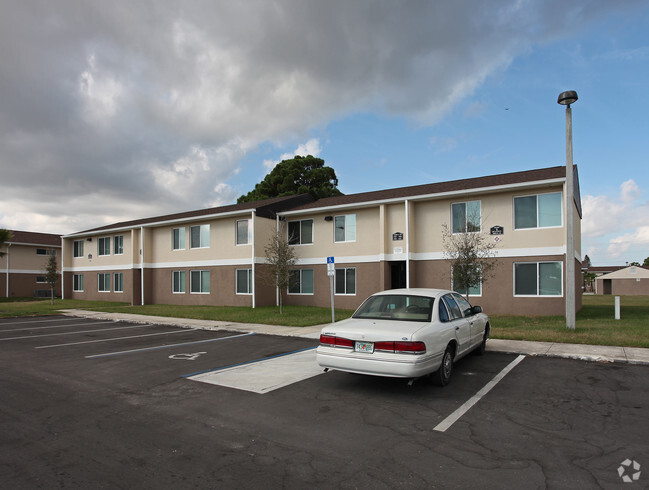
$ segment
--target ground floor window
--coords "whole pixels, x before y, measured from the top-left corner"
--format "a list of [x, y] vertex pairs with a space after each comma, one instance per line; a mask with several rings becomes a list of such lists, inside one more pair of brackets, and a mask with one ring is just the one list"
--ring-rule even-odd
[[210, 293], [210, 271], [199, 270], [195, 271], [190, 271], [190, 293], [198, 293], [205, 294]]
[[[477, 284], [473, 285], [468, 288], [468, 296], [482, 296], [482, 286], [481, 269], [478, 264], [478, 271], [480, 276], [480, 280]], [[460, 281], [457, 280], [456, 275], [457, 272], [455, 268], [452, 268], [452, 282], [451, 289], [456, 292], [464, 296], [467, 296], [467, 289], [464, 287], [460, 287], [457, 285]]]
[[173, 293], [186, 293], [186, 280], [185, 271], [173, 271]]
[[110, 287], [111, 277], [110, 273], [99, 273], [98, 276], [98, 291], [101, 292], [110, 292]]
[[314, 294], [314, 273], [313, 269], [300, 269], [290, 271], [289, 286], [288, 294]]
[[84, 278], [83, 274], [74, 274], [73, 277], [73, 291], [78, 292], [83, 292], [84, 290]]
[[335, 270], [335, 294], [344, 295], [356, 295], [356, 268], [340, 268]]
[[514, 294], [517, 296], [562, 296], [562, 261], [550, 262], [514, 263]]
[[114, 276], [114, 292], [123, 292], [123, 273], [115, 273]]
[[236, 294], [252, 294], [252, 269], [237, 269], [236, 272]]

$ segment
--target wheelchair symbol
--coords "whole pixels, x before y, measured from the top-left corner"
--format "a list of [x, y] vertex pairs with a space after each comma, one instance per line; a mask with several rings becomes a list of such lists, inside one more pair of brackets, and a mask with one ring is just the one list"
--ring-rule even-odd
[[207, 353], [205, 352], [199, 352], [195, 353], [186, 353], [174, 354], [169, 356], [169, 359], [182, 360], [193, 360], [197, 359], [200, 355], [205, 354]]

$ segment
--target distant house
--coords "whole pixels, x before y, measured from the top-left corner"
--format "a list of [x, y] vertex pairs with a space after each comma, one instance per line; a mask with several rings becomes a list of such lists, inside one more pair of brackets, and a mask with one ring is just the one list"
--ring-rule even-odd
[[629, 266], [620, 268], [612, 272], [601, 275], [596, 279], [596, 294], [611, 295], [649, 295], [649, 269], [639, 266]]
[[[484, 232], [497, 246], [495, 276], [469, 290], [472, 301], [494, 314], [560, 315], [565, 313], [565, 260], [573, 260], [581, 278], [581, 206], [576, 178], [573, 203], [565, 202], [566, 169], [562, 166], [534, 170], [405, 187], [314, 200], [308, 196], [293, 196], [117, 223], [63, 236], [64, 294], [66, 298], [121, 301], [139, 304], [229, 305], [254, 307], [276, 304], [277, 289], [262, 277], [267, 266], [263, 248], [277, 229], [285, 228], [289, 242], [298, 258], [285, 296], [287, 305], [329, 306], [331, 297], [327, 260], [334, 260], [334, 294], [336, 307], [354, 309], [370, 294], [395, 287], [453, 287], [451, 266], [443, 254], [442, 231], [444, 224], [455, 233]], [[575, 249], [567, 251], [566, 213], [575, 216]], [[581, 307], [581, 287], [574, 293], [577, 310]]]
[[[3, 246], [1, 251], [5, 254], [0, 259], [0, 297], [50, 297], [50, 287], [45, 280], [47, 263], [51, 255], [56, 255], [59, 269], [62, 265], [58, 259], [61, 254], [61, 235], [20, 231], [11, 231], [12, 236]], [[61, 296], [61, 281], [58, 281], [55, 290], [56, 296]]]

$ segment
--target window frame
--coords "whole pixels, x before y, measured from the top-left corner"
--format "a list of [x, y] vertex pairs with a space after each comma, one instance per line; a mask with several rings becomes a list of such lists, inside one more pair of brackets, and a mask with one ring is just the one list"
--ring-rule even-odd
[[[482, 233], [482, 204], [481, 200], [473, 200], [471, 201], [467, 201], [455, 202], [451, 203], [451, 228], [452, 234], [475, 233]], [[473, 229], [469, 230], [469, 205], [477, 203], [479, 215], [478, 218], [478, 229]], [[459, 205], [463, 205], [464, 209], [464, 222], [463, 231], [456, 231], [455, 222], [455, 218], [454, 207]], [[471, 226], [475, 227], [474, 222]]]
[[[201, 249], [210, 248], [210, 224], [204, 224], [198, 225], [190, 226], [190, 249]], [[195, 246], [194, 241], [194, 236], [192, 231], [198, 227], [199, 231], [198, 238], [199, 242], [198, 246]]]
[[[235, 294], [240, 295], [253, 295], [253, 283], [252, 268], [247, 268], [245, 269], [235, 269]], [[246, 291], [240, 291], [239, 288], [240, 284], [239, 275], [240, 272], [246, 273]]]
[[84, 292], [84, 274], [73, 274], [73, 292]]
[[73, 258], [79, 258], [84, 257], [84, 240], [77, 240], [73, 241]]
[[[481, 274], [480, 277], [480, 281], [477, 287], [478, 293], [471, 293], [472, 288], [469, 288], [469, 293], [467, 294], [471, 297], [482, 297], [483, 285], [483, 279]], [[457, 290], [454, 285], [454, 269], [451, 265], [451, 287], [450, 289], [454, 292], [458, 293], [458, 294], [466, 296], [466, 292]], [[478, 268], [481, 270], [480, 264], [478, 264]]]
[[[334, 216], [333, 222], [334, 226], [334, 243], [351, 243], [356, 242], [357, 233], [356, 235], [357, 226], [356, 213], [341, 215]], [[339, 229], [337, 223], [341, 217], [343, 221], [343, 225], [342, 229], [344, 238], [341, 240], [337, 239], [337, 230]], [[353, 217], [353, 232], [348, 231], [352, 226], [348, 224], [348, 218]], [[348, 235], [353, 235], [351, 237]]]
[[[557, 260], [548, 260], [546, 261], [514, 262], [513, 267], [513, 293], [514, 297], [545, 298], [559, 298], [564, 297], [564, 266], [563, 261]], [[559, 265], [560, 278], [559, 279], [560, 290], [559, 294], [540, 294], [541, 288], [541, 264], [550, 264]], [[536, 294], [521, 294], [517, 293], [517, 265], [536, 265]]]
[[[98, 273], [98, 293], [111, 293], [111, 273]], [[109, 282], [106, 286], [106, 279]]]
[[[108, 237], [99, 237], [97, 241], [97, 256], [110, 256], [111, 240], [110, 236]], [[107, 243], [107, 248], [106, 246]]]
[[123, 240], [124, 236], [122, 235], [117, 235], [113, 237], [113, 247], [114, 255], [123, 255]]
[[[172, 228], [171, 239], [172, 237], [172, 251], [186, 250], [186, 227], [178, 227], [176, 228]], [[178, 242], [178, 246], [176, 246], [176, 241]], [[178, 238], [178, 240], [175, 239]]]
[[[305, 269], [293, 269], [288, 272], [290, 276], [298, 274], [299, 278], [298, 282], [299, 288], [299, 292], [291, 291], [291, 287], [296, 283], [294, 281], [292, 284], [293, 278], [289, 277], [289, 284], [287, 288], [287, 294], [292, 295], [315, 295], [315, 284], [314, 269], [303, 268]], [[311, 291], [305, 292], [304, 284], [304, 277], [305, 273], [310, 273], [311, 277]]]
[[[288, 220], [287, 227], [287, 238], [288, 244], [292, 246], [307, 245], [312, 245], [314, 242], [314, 220], [315, 219], [311, 218], [289, 221]], [[303, 242], [303, 223], [307, 222], [311, 222], [311, 233], [310, 242]], [[299, 236], [297, 242], [295, 240], [291, 240], [291, 232], [290, 234], [291, 225], [299, 222]]]
[[[210, 270], [190, 270], [190, 294], [210, 294], [211, 290], [211, 277]], [[200, 282], [200, 291], [194, 291], [193, 287], [194, 285], [193, 276], [196, 272], [200, 274], [199, 284]], [[207, 274], [208, 280], [207, 291], [203, 290], [204, 280], [204, 274]]]
[[[334, 284], [334, 294], [341, 296], [354, 296], [357, 294], [356, 267], [342, 267], [335, 269]], [[339, 271], [344, 272], [344, 292], [338, 292], [338, 277]], [[353, 272], [353, 292], [348, 292], [348, 273]]]
[[[172, 272], [172, 294], [186, 294], [186, 270], [177, 270]], [[177, 274], [179, 279], [178, 284], [178, 290], [176, 290], [176, 276]]]
[[[556, 228], [560, 228], [564, 226], [564, 212], [563, 191], [556, 191], [554, 192], [540, 193], [525, 195], [513, 196], [513, 206], [512, 210], [513, 226], [514, 231], [543, 229]], [[547, 225], [543, 226], [540, 225], [542, 212], [541, 214], [540, 200], [539, 197], [544, 196], [551, 196], [554, 195], [559, 195], [559, 216], [560, 224]], [[516, 204], [518, 200], [532, 197], [535, 197], [536, 226], [517, 227], [517, 221]]]
[[[251, 224], [252, 220], [250, 219], [235, 220], [235, 245], [239, 246], [242, 245], [250, 245], [252, 241], [252, 228]], [[246, 242], [239, 242], [239, 223], [246, 223]]]
[[113, 292], [118, 293], [123, 293], [124, 291], [123, 276], [123, 272], [115, 272], [113, 275]]

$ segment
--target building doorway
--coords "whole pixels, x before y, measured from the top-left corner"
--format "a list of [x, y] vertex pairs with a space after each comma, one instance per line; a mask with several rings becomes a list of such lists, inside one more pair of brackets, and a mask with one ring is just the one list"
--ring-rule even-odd
[[391, 278], [390, 283], [391, 289], [405, 288], [407, 287], [406, 276], [406, 261], [397, 261], [390, 263], [390, 268]]

